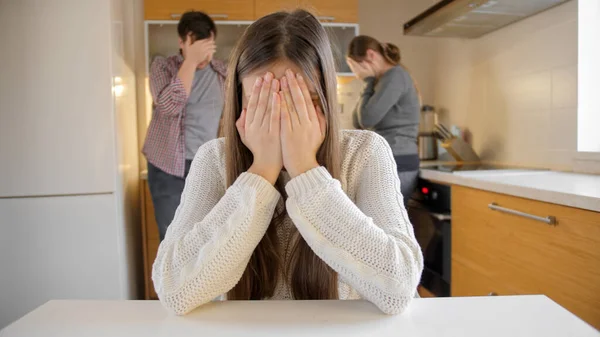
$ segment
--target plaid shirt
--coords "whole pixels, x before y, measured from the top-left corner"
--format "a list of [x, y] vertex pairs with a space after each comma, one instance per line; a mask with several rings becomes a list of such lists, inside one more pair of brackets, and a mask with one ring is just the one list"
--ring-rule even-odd
[[[167, 173], [179, 177], [184, 177], [185, 163], [185, 143], [184, 136], [185, 128], [184, 124], [186, 107], [188, 97], [182, 82], [177, 75], [184, 59], [180, 54], [166, 58], [158, 57], [152, 62], [150, 70], [150, 90], [153, 100], [153, 112], [142, 152], [146, 157], [147, 161]], [[222, 61], [212, 60], [211, 65], [216, 72], [223, 87], [226, 74], [226, 66]]]

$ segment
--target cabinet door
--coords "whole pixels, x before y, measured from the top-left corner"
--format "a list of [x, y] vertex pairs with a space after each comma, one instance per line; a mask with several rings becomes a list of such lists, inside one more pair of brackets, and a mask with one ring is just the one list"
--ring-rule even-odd
[[183, 13], [189, 10], [196, 10], [204, 12], [211, 16], [215, 20], [221, 20], [242, 21], [254, 19], [254, 2], [245, 0], [172, 0], [168, 1], [162, 0], [145, 0], [145, 20], [178, 20]]
[[358, 0], [300, 0], [300, 6], [312, 12], [323, 22], [358, 23]]
[[[600, 218], [599, 213], [462, 187], [452, 186], [452, 296], [466, 296], [496, 294], [544, 294], [595, 327], [600, 328]], [[542, 222], [489, 209], [490, 203], [496, 203], [500, 206], [543, 217], [551, 215], [556, 217], [558, 225], [554, 226]]]
[[255, 19], [258, 19], [268, 14], [279, 11], [291, 11], [297, 8], [299, 4], [298, 0], [254, 0], [255, 8]]
[[144, 273], [144, 279], [145, 299], [157, 299], [157, 297], [151, 277], [152, 266], [156, 258], [158, 247], [160, 242], [157, 223], [156, 224], [154, 209], [147, 181], [148, 180], [143, 179], [140, 185], [141, 190], [142, 222], [143, 257]]
[[2, 231], [0, 239], [0, 329], [49, 300], [56, 299], [124, 299], [125, 290], [136, 280], [122, 280], [122, 266], [128, 262], [119, 248], [119, 230], [115, 223], [118, 217], [115, 206], [116, 202], [114, 194], [103, 195], [0, 199], [0, 227]]
[[[0, 31], [9, 33], [0, 34], [1, 57], [0, 68], [0, 197], [101, 193], [114, 191], [116, 170], [115, 157], [114, 116], [110, 56], [111, 45], [110, 34], [110, 20], [99, 14], [109, 10], [104, 2], [73, 1], [60, 6], [57, 1], [44, 1], [36, 3], [17, 1], [2, 2], [0, 13], [12, 14], [0, 15]], [[66, 27], [83, 27], [84, 29], [66, 29]]]

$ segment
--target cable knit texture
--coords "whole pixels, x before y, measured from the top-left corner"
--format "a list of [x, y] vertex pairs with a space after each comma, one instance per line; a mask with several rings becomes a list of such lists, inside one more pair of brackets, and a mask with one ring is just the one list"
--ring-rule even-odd
[[[282, 172], [288, 196], [286, 204], [288, 215], [277, 231], [284, 263], [289, 264], [288, 247], [295, 226], [314, 252], [339, 274], [339, 299], [368, 299], [387, 314], [401, 313], [414, 297], [423, 267], [423, 258], [404, 207], [394, 159], [388, 144], [383, 138], [369, 131], [343, 131], [341, 137], [342, 167], [340, 180], [333, 179], [324, 167], [316, 168], [290, 180], [286, 172]], [[250, 173], [242, 173], [231, 187], [226, 188], [225, 170], [224, 139], [217, 139], [202, 146], [195, 157], [175, 216], [160, 247], [153, 267], [152, 276], [157, 293], [164, 306], [177, 314], [184, 314], [203, 304], [216, 299], [226, 299], [226, 293], [236, 285], [243, 273], [255, 248], [267, 230], [276, 208], [283, 206], [283, 200], [277, 190], [261, 177]], [[293, 299], [288, 281], [281, 278], [272, 299]]]

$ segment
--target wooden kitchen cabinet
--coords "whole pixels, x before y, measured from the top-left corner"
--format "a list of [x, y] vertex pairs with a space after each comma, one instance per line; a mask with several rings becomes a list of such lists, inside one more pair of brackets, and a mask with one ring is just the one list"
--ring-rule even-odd
[[300, 7], [304, 8], [314, 13], [319, 18], [321, 22], [354, 23], [358, 23], [358, 0], [299, 0]]
[[[544, 294], [595, 327], [600, 329], [600, 213], [578, 209], [457, 186], [452, 186], [452, 271], [451, 292], [452, 296], [503, 295], [521, 294]], [[557, 225], [550, 225], [542, 222], [489, 209], [491, 202], [506, 208], [544, 217], [550, 215], [556, 217]]]
[[152, 266], [156, 257], [160, 241], [159, 237], [158, 228], [154, 214], [154, 209], [148, 185], [147, 180], [143, 179], [140, 185], [142, 217], [142, 231], [143, 253], [144, 279], [144, 299], [158, 299], [151, 277]]
[[196, 10], [205, 12], [215, 20], [244, 21], [250, 21], [254, 20], [254, 1], [242, 0], [149, 0], [145, 0], [144, 4], [145, 20], [178, 20], [183, 13], [189, 10]]
[[289, 11], [293, 10], [299, 6], [298, 0], [254, 0], [255, 12], [255, 19], [258, 19], [262, 17], [271, 13], [283, 10]]

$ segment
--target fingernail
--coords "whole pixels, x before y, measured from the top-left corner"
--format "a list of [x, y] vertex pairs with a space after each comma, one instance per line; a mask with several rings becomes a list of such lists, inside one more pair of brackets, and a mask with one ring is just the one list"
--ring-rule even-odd
[[255, 86], [257, 86], [257, 87], [261, 85], [262, 83], [262, 77], [258, 77], [255, 82]]
[[287, 79], [288, 78], [285, 77], [281, 78], [281, 84], [282, 88], [287, 89], [288, 87]]
[[269, 72], [268, 71], [265, 75], [265, 79], [266, 81], [270, 81], [272, 78], [272, 74]]
[[301, 74], [299, 73], [298, 72], [297, 76], [296, 76], [299, 81], [303, 81], [303, 78]]
[[290, 70], [292, 69], [287, 69], [286, 71], [286, 75], [290, 77], [293, 77], [294, 76], [292, 71]]

